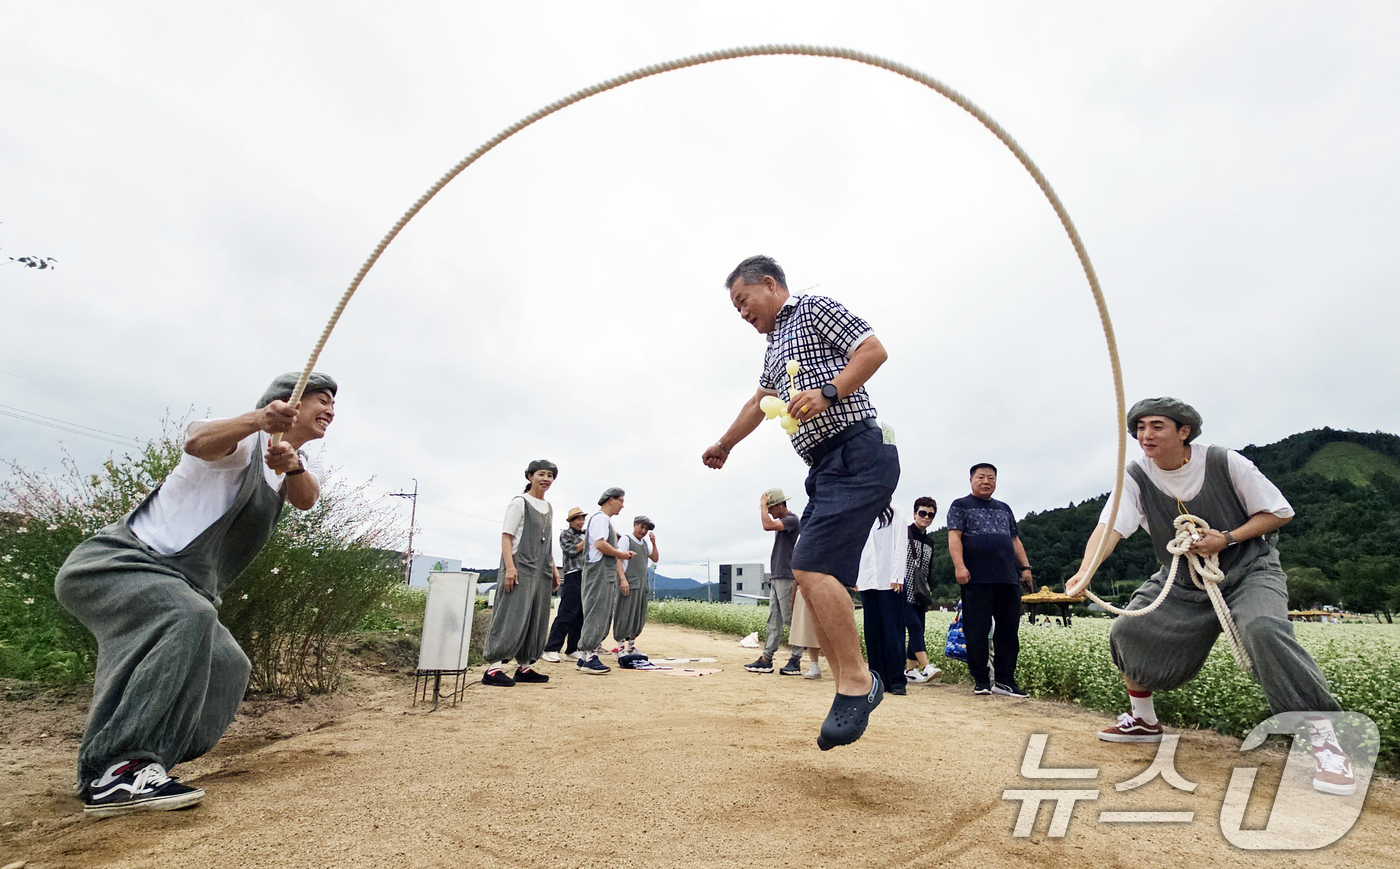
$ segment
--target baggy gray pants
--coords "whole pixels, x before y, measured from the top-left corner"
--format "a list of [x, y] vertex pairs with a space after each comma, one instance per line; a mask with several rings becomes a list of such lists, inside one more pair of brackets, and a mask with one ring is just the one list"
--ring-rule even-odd
[[[766, 640], [762, 655], [771, 661], [781, 643], [783, 628], [790, 627], [792, 620], [795, 581], [791, 578], [773, 578], [770, 583], [770, 608], [766, 631]], [[800, 658], [806, 651], [805, 646], [790, 645], [791, 656]]]
[[[1221, 590], [1238, 628], [1272, 713], [1340, 710], [1319, 667], [1296, 640], [1288, 617], [1287, 577], [1281, 569], [1276, 551], [1270, 551], [1240, 571], [1238, 579], [1221, 583]], [[1149, 691], [1166, 691], [1180, 686], [1198, 674], [1222, 630], [1206, 592], [1195, 587], [1190, 578], [1178, 576], [1164, 604], [1147, 616], [1115, 618], [1109, 633], [1113, 662], [1128, 679]], [[1143, 609], [1159, 594], [1167, 574], [1165, 567], [1145, 582], [1129, 602], [1128, 609]]]
[[517, 582], [511, 591], [506, 592], [502, 584], [497, 590], [491, 628], [482, 654], [489, 664], [514, 659], [522, 666], [534, 663], [542, 653], [547, 639], [552, 592], [552, 576], [543, 576], [537, 571], [519, 571]]
[[99, 649], [88, 729], [79, 750], [79, 780], [84, 783], [99, 777], [112, 762], [148, 758], [169, 768], [210, 751], [233, 720], [250, 679], [251, 663], [219, 620], [216, 608], [180, 575], [137, 550], [102, 546], [100, 537], [79, 546], [54, 586], [59, 601], [95, 635]]
[[619, 592], [615, 558], [605, 556], [598, 561], [586, 564], [583, 574], [581, 594], [584, 615], [579, 642], [579, 652], [592, 653], [603, 643], [613, 623]]

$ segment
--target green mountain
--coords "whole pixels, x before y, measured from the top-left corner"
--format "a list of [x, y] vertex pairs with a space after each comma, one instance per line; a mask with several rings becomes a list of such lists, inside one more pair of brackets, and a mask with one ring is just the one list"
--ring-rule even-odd
[[[1363, 433], [1325, 428], [1297, 434], [1272, 444], [1241, 449], [1284, 493], [1298, 515], [1280, 531], [1280, 557], [1291, 578], [1290, 591], [1299, 594], [1294, 606], [1341, 602], [1358, 610], [1388, 613], [1400, 607], [1400, 437], [1383, 432]], [[1035, 571], [1037, 583], [1059, 589], [1078, 567], [1087, 540], [1108, 497], [1104, 494], [1080, 503], [1038, 513], [1028, 513], [1019, 523], [1019, 532]], [[1123, 542], [1095, 577], [1096, 590], [1112, 589], [1121, 600], [1157, 568], [1147, 535], [1140, 533]], [[931, 576], [935, 598], [949, 602], [959, 597], [946, 549], [946, 530], [934, 533], [936, 557]]]

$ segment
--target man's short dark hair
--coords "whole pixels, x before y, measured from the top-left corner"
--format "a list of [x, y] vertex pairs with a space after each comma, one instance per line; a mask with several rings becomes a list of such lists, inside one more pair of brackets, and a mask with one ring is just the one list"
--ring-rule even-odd
[[972, 466], [969, 472], [969, 477], [974, 476], [979, 469], [986, 468], [991, 470], [994, 475], [998, 473], [997, 469], [992, 463], [980, 462]]
[[936, 513], [937, 509], [937, 504], [936, 500], [930, 497], [925, 496], [917, 498], [914, 504], [915, 511], [922, 507], [927, 507], [932, 508]]
[[741, 280], [744, 285], [751, 285], [760, 283], [764, 277], [772, 277], [780, 287], [787, 289], [784, 271], [773, 258], [765, 255], [756, 255], [747, 258], [740, 262], [729, 275], [725, 283], [726, 290], [732, 289], [736, 280]]

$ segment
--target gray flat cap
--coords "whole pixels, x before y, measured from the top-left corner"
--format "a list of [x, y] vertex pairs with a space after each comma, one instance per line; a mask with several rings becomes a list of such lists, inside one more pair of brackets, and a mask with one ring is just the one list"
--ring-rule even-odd
[[[300, 377], [300, 372], [289, 372], [278, 377], [271, 383], [256, 405], [257, 408], [262, 408], [277, 400], [285, 401], [289, 400]], [[332, 396], [336, 395], [338, 388], [336, 381], [328, 375], [318, 372], [312, 372], [303, 394], [321, 391], [329, 392]]]
[[649, 531], [655, 529], [655, 523], [648, 517], [644, 515], [639, 515], [633, 518], [634, 524], [638, 524], [646, 527]]
[[1185, 442], [1190, 443], [1196, 439], [1200, 433], [1202, 424], [1201, 416], [1193, 407], [1178, 399], [1171, 397], [1159, 397], [1140, 400], [1131, 407], [1127, 419], [1127, 430], [1130, 436], [1136, 436], [1137, 423], [1144, 417], [1158, 415], [1172, 419], [1178, 426], [1189, 425], [1192, 429]]
[[600, 506], [612, 498], [625, 496], [625, 491], [618, 487], [610, 487], [603, 492], [598, 501]]

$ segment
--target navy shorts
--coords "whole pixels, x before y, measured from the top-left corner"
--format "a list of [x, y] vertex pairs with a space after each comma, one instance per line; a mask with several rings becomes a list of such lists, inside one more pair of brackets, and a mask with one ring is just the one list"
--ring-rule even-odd
[[808, 500], [801, 519], [801, 533], [792, 556], [792, 569], [834, 575], [844, 586], [855, 587], [862, 551], [876, 518], [890, 502], [899, 479], [900, 469], [897, 447], [884, 443], [880, 430], [873, 428], [864, 431], [829, 452], [812, 466], [804, 483]]

